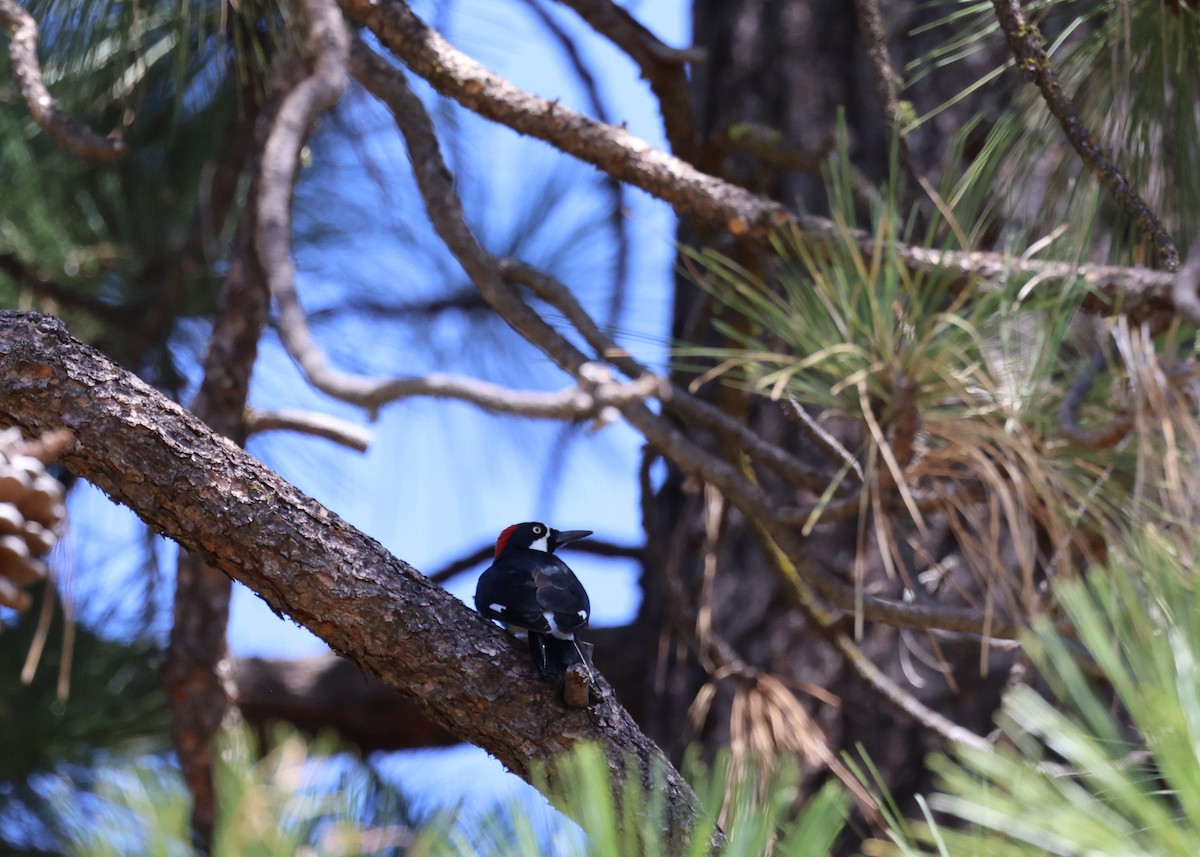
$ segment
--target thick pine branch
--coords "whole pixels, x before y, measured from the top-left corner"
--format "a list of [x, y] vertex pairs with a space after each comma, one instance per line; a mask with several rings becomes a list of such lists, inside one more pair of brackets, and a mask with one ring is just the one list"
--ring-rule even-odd
[[259, 594], [275, 611], [288, 615], [366, 671], [412, 697], [432, 721], [460, 739], [481, 746], [526, 780], [538, 763], [547, 762], [581, 741], [597, 741], [606, 751], [618, 786], [632, 776], [649, 783], [652, 769], [662, 768], [673, 830], [687, 830], [703, 810], [692, 791], [599, 679], [599, 701], [582, 711], [563, 708], [554, 687], [537, 679], [521, 647], [420, 573], [301, 492], [188, 413], [90, 347], [72, 338], [58, 320], [34, 313], [2, 311], [0, 319], [0, 421], [35, 435], [56, 427], [72, 430], [77, 442], [61, 459], [64, 465], [137, 513], [147, 524]]

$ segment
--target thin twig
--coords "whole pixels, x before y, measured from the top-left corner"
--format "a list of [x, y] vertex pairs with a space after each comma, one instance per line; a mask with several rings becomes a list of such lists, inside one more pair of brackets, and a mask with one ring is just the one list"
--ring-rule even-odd
[[89, 162], [110, 166], [120, 160], [126, 152], [126, 144], [118, 137], [103, 137], [86, 125], [68, 116], [45, 86], [38, 59], [38, 29], [36, 21], [14, 0], [0, 0], [0, 23], [8, 33], [10, 63], [16, 84], [36, 123], [44, 131], [63, 149]]
[[[494, 556], [495, 546], [489, 542], [431, 572], [427, 575], [432, 582], [443, 584], [463, 573], [484, 563]], [[602, 539], [590, 538], [571, 545], [571, 552], [609, 558], [624, 558], [642, 561], [644, 556], [644, 547], [615, 544]]]
[[1169, 271], [1176, 271], [1180, 264], [1179, 252], [1166, 228], [1104, 151], [1082, 120], [1078, 112], [1065, 93], [1046, 52], [1037, 26], [1028, 22], [1023, 13], [1019, 0], [992, 0], [996, 15], [1014, 56], [1018, 70], [1038, 87], [1047, 106], [1062, 128], [1068, 140], [1085, 164], [1114, 199], [1135, 222], [1148, 240], [1155, 246], [1158, 264]]
[[795, 419], [795, 423], [806, 438], [824, 452], [831, 460], [846, 465], [857, 477], [857, 482], [862, 483], [865, 478], [861, 463], [831, 434], [824, 429], [807, 411], [794, 395], [788, 393], [790, 409], [785, 406], [784, 411]]
[[902, 189], [909, 207], [915, 207], [915, 189], [920, 183], [911, 155], [900, 106], [899, 95], [900, 78], [893, 68], [888, 51], [885, 23], [877, 0], [854, 0], [859, 32], [872, 73], [876, 94], [880, 101], [886, 128], [893, 134], [901, 166], [912, 180]]
[[365, 452], [373, 441], [373, 434], [370, 430], [327, 414], [305, 411], [283, 409], [265, 412], [250, 410], [245, 413], [246, 435], [276, 430], [289, 431], [323, 438], [356, 451]]
[[685, 68], [686, 63], [704, 62], [707, 58], [704, 52], [693, 48], [682, 50], [670, 48], [627, 11], [610, 0], [558, 0], [571, 8], [597, 32], [610, 40], [635, 62], [657, 100], [663, 120], [665, 135], [673, 153], [684, 161], [695, 162], [699, 140], [691, 107], [691, 95]]

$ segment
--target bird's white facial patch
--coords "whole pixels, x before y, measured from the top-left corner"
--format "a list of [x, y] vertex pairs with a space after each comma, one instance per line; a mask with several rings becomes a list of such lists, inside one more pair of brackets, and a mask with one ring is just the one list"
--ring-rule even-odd
[[574, 640], [574, 634], [570, 632], [565, 632], [559, 629], [556, 623], [553, 612], [544, 612], [544, 616], [550, 628], [550, 633], [556, 638], [564, 640]]
[[530, 549], [537, 550], [545, 552], [549, 552], [548, 539], [548, 534], [534, 540], [530, 545]]
[[506, 609], [503, 604], [495, 603], [491, 603], [488, 608], [498, 613], [503, 613]]
[[581, 618], [580, 619], [586, 622], [588, 619], [588, 613], [584, 610], [580, 610], [577, 615]]

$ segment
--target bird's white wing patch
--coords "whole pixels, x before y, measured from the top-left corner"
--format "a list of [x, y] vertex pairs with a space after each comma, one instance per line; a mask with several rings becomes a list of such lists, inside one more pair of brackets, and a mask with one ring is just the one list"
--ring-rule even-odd
[[504, 605], [497, 603], [493, 603], [488, 605], [490, 609], [498, 613], [503, 613], [506, 609]]

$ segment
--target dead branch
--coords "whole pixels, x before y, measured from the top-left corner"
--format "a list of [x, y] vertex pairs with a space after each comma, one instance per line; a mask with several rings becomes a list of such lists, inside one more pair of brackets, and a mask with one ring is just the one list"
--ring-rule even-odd
[[623, 129], [589, 119], [559, 104], [524, 92], [455, 49], [417, 17], [406, 4], [399, 2], [372, 3], [367, 0], [340, 0], [350, 19], [368, 27], [386, 47], [438, 90], [485, 117], [545, 141], [612, 176], [668, 201], [682, 216], [693, 217], [734, 234], [767, 238], [775, 224], [791, 219], [782, 206], [762, 201], [746, 190], [702, 173], [683, 161], [662, 152]]
[[312, 338], [295, 288], [295, 268], [291, 251], [292, 216], [291, 206], [301, 149], [321, 113], [336, 104], [348, 85], [346, 66], [350, 37], [343, 18], [331, 0], [305, 0], [303, 5], [307, 23], [307, 48], [311, 55], [312, 70], [285, 96], [263, 150], [259, 170], [259, 209], [255, 245], [278, 309], [280, 333], [287, 347], [313, 385], [321, 390], [342, 389], [359, 391], [375, 383], [330, 371], [320, 350]]
[[14, 0], [0, 0], [0, 21], [9, 36], [9, 53], [12, 70], [17, 86], [35, 121], [60, 147], [76, 156], [97, 164], [112, 166], [124, 156], [126, 149], [124, 141], [116, 137], [103, 137], [86, 125], [68, 116], [45, 86], [38, 58], [38, 27], [36, 21]]

